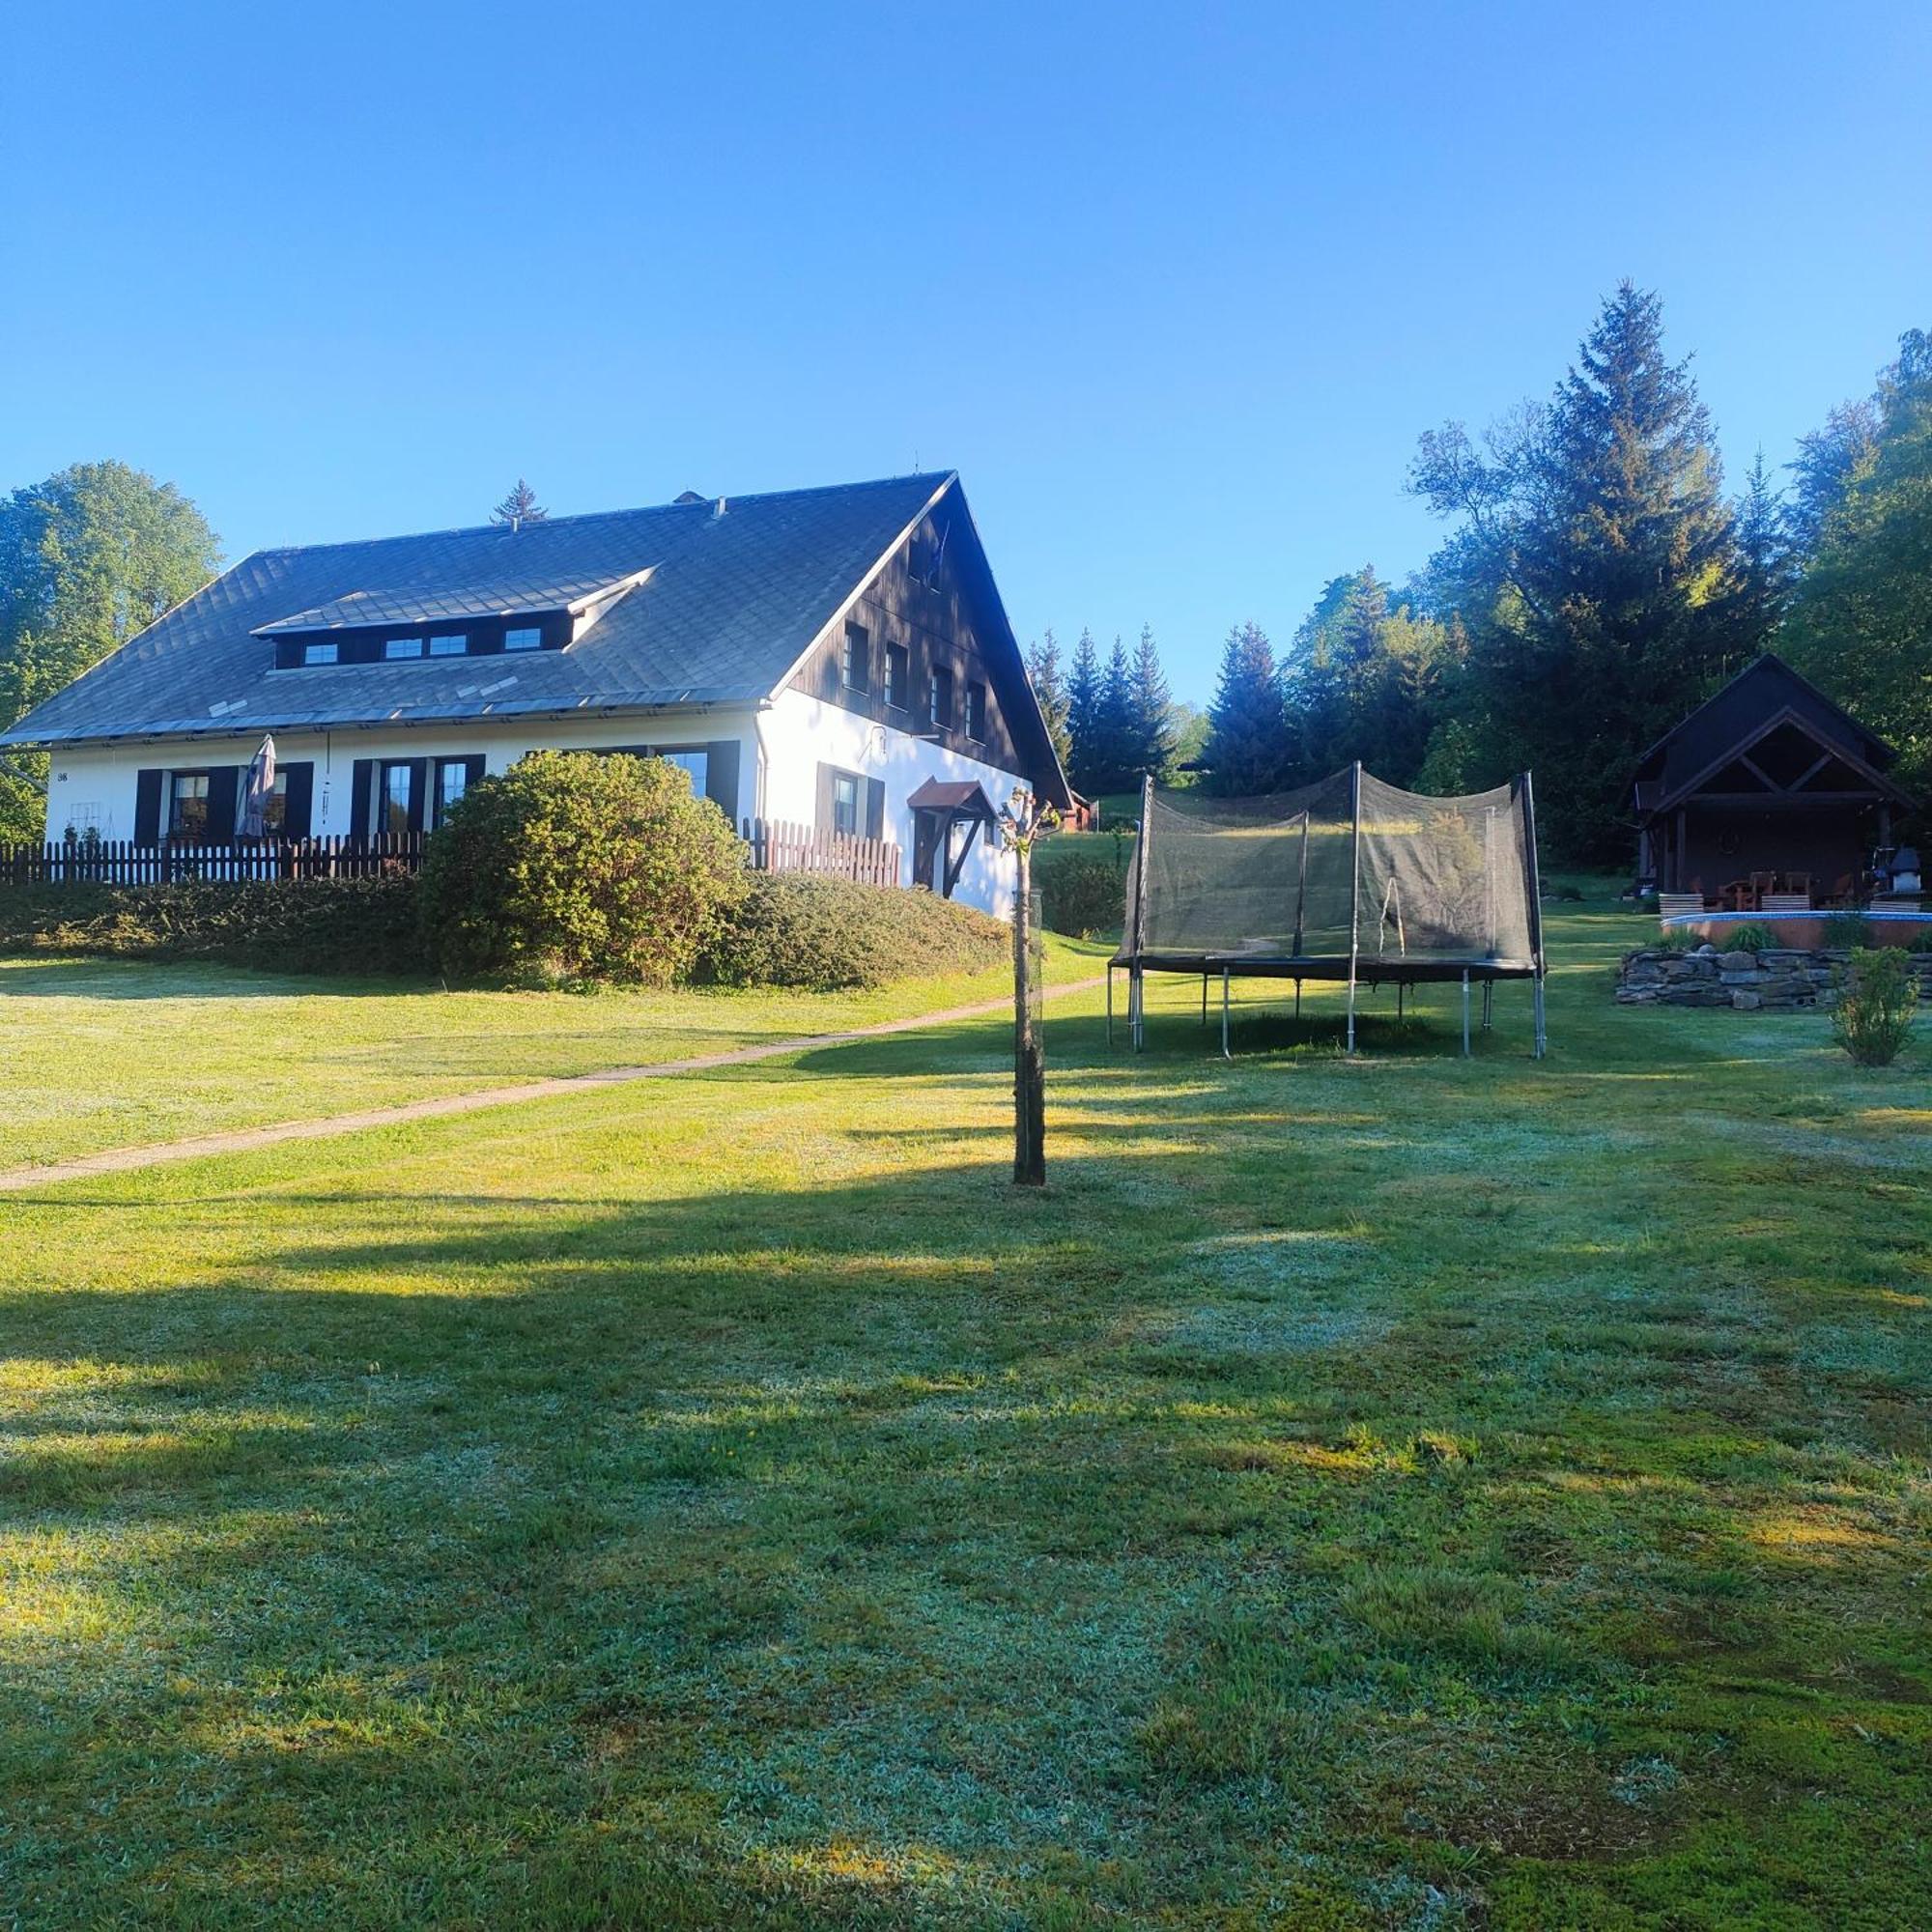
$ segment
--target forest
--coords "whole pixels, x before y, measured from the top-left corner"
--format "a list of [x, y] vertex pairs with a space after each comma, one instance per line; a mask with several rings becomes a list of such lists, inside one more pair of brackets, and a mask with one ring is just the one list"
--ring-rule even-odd
[[1774, 648], [1900, 750], [1900, 781], [1921, 791], [1932, 784], [1932, 340], [1907, 331], [1869, 393], [1835, 408], [1778, 471], [1757, 451], [1735, 492], [1728, 490], [1715, 428], [1688, 366], [1666, 351], [1662, 298], [1626, 281], [1605, 303], [1562, 381], [1477, 437], [1457, 421], [1421, 434], [1406, 484], [1443, 524], [1443, 539], [1421, 570], [1397, 586], [1367, 564], [1333, 577], [1284, 648], [1252, 620], [1231, 629], [1198, 747], [1169, 696], [1151, 636], [1103, 661], [1085, 635], [1065, 672], [1050, 634], [1029, 659], [1076, 786], [1090, 795], [1128, 788], [1142, 772], [1236, 795], [1293, 787], [1357, 759], [1393, 783], [1438, 794], [1481, 789], [1527, 767], [1536, 772], [1540, 828], [1555, 860], [1618, 867], [1632, 858], [1629, 782], [1643, 749], [1762, 651]]

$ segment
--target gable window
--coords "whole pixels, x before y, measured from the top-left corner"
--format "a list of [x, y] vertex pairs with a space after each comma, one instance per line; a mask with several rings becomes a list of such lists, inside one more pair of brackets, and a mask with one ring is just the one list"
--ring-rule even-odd
[[210, 775], [206, 770], [173, 773], [169, 809], [168, 827], [170, 836], [194, 840], [205, 839], [209, 829], [209, 808]]
[[858, 838], [860, 829], [859, 778], [849, 773], [836, 773], [832, 781], [832, 813], [834, 834], [840, 837]]
[[511, 627], [505, 631], [503, 647], [506, 652], [538, 650], [542, 644], [542, 633], [539, 627]]
[[384, 654], [385, 660], [400, 660], [419, 658], [423, 655], [424, 641], [420, 636], [390, 638], [385, 640]]
[[987, 690], [983, 682], [970, 681], [967, 687], [966, 719], [966, 731], [968, 738], [977, 743], [983, 743], [986, 737], [987, 722]]
[[304, 665], [332, 665], [338, 662], [338, 644], [331, 642], [307, 643], [303, 648], [302, 661]]
[[433, 657], [465, 655], [468, 650], [468, 638], [466, 634], [435, 635], [429, 640], [429, 654]]
[[841, 669], [844, 688], [859, 693], [868, 693], [870, 689], [869, 635], [865, 626], [848, 622], [845, 627]]
[[951, 729], [953, 720], [954, 674], [949, 668], [935, 668], [931, 673], [929, 712], [929, 723], [936, 729]]
[[886, 647], [886, 703], [894, 709], [904, 710], [910, 709], [910, 668], [908, 648], [904, 645], [889, 643]]

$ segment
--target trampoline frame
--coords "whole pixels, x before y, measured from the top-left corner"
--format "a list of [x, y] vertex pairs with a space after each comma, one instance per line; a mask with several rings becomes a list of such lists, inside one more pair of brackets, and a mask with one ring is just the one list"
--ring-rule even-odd
[[[1544, 1058], [1548, 1049], [1545, 991], [1547, 969], [1541, 922], [1540, 878], [1531, 773], [1519, 774], [1525, 830], [1527, 910], [1531, 953], [1527, 960], [1494, 958], [1363, 959], [1360, 945], [1361, 761], [1350, 767], [1351, 853], [1350, 941], [1348, 954], [1301, 954], [1303, 906], [1297, 895], [1295, 952], [1288, 954], [1148, 952], [1143, 943], [1153, 783], [1144, 778], [1134, 873], [1133, 952], [1116, 953], [1105, 965], [1107, 1043], [1114, 1041], [1114, 971], [1124, 966], [1128, 974], [1127, 1020], [1134, 1050], [1145, 1049], [1145, 977], [1150, 971], [1202, 975], [1202, 1024], [1208, 1024], [1209, 986], [1218, 974], [1222, 991], [1222, 1053], [1231, 1060], [1232, 981], [1238, 977], [1293, 980], [1298, 1018], [1304, 980], [1347, 982], [1347, 1052], [1355, 1054], [1358, 986], [1395, 983], [1400, 1016], [1406, 988], [1423, 983], [1459, 983], [1462, 989], [1463, 1053], [1471, 1055], [1471, 990], [1476, 983], [1483, 986], [1481, 1031], [1492, 1031], [1494, 983], [1501, 979], [1532, 981], [1533, 1059]], [[1304, 888], [1308, 831], [1304, 822], [1301, 864]]]

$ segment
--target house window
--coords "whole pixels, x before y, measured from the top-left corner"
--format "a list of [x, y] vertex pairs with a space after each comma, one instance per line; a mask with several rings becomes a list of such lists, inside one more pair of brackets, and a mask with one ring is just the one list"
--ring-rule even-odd
[[384, 654], [385, 660], [400, 660], [420, 658], [423, 654], [424, 642], [420, 636], [385, 639]]
[[436, 783], [432, 810], [432, 828], [439, 828], [443, 824], [449, 811], [465, 796], [469, 775], [469, 761], [466, 758], [439, 759], [436, 769]]
[[508, 652], [536, 650], [542, 648], [542, 633], [540, 627], [513, 627], [505, 630], [503, 649]]
[[210, 776], [206, 771], [173, 773], [168, 826], [170, 836], [194, 840], [205, 839], [208, 835]]
[[870, 686], [869, 634], [864, 626], [849, 622], [845, 627], [842, 661], [842, 680], [846, 689], [859, 693], [869, 693]]
[[376, 829], [379, 834], [408, 834], [411, 830], [411, 805], [414, 775], [410, 761], [385, 762], [381, 768]]
[[468, 650], [468, 638], [466, 634], [435, 635], [429, 640], [429, 654], [433, 657], [465, 655]]
[[966, 720], [966, 731], [968, 738], [977, 743], [983, 743], [986, 737], [987, 693], [985, 685], [978, 681], [970, 681], [967, 688]]
[[860, 828], [859, 780], [850, 774], [836, 774], [832, 784], [833, 829], [837, 836], [858, 838]]
[[951, 668], [935, 668], [931, 673], [929, 721], [933, 728], [951, 729], [953, 718], [953, 701], [954, 676]]
[[303, 649], [303, 665], [332, 665], [338, 662], [338, 645], [334, 642], [307, 643]]
[[694, 797], [705, 797], [708, 773], [708, 752], [702, 749], [657, 751], [654, 755], [688, 774]]
[[905, 645], [889, 643], [886, 647], [886, 701], [891, 708], [905, 710], [910, 709], [910, 675], [909, 653]]
[[266, 836], [279, 835], [286, 826], [288, 775], [286, 769], [279, 769], [276, 774], [271, 789], [263, 803], [263, 829]]

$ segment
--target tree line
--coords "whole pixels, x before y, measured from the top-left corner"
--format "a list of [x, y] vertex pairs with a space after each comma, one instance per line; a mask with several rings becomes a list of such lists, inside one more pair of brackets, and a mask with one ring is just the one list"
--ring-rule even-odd
[[1899, 776], [1908, 786], [1932, 784], [1932, 343], [1911, 330], [1870, 397], [1844, 405], [1802, 442], [1781, 487], [1759, 453], [1736, 495], [1727, 494], [1714, 429], [1686, 363], [1665, 354], [1661, 299], [1625, 282], [1606, 302], [1549, 399], [1527, 405], [1477, 440], [1458, 422], [1421, 436], [1407, 485], [1446, 525], [1444, 540], [1422, 570], [1398, 591], [1368, 567], [1334, 578], [1282, 653], [1256, 623], [1238, 625], [1226, 639], [1202, 758], [1204, 783], [1232, 795], [1293, 787], [1358, 759], [1381, 777], [1423, 792], [1480, 790], [1527, 766], [1536, 770], [1540, 825], [1553, 853], [1570, 861], [1617, 864], [1631, 856], [1630, 779], [1642, 751], [1765, 647], [1776, 647], [1901, 751]]
[[1075, 789], [1090, 798], [1134, 789], [1146, 774], [1162, 783], [1182, 773], [1200, 751], [1206, 728], [1205, 714], [1173, 698], [1151, 627], [1144, 625], [1132, 653], [1118, 636], [1103, 663], [1091, 631], [1084, 630], [1065, 666], [1052, 629], [1026, 648], [1027, 668], [1061, 762]]

